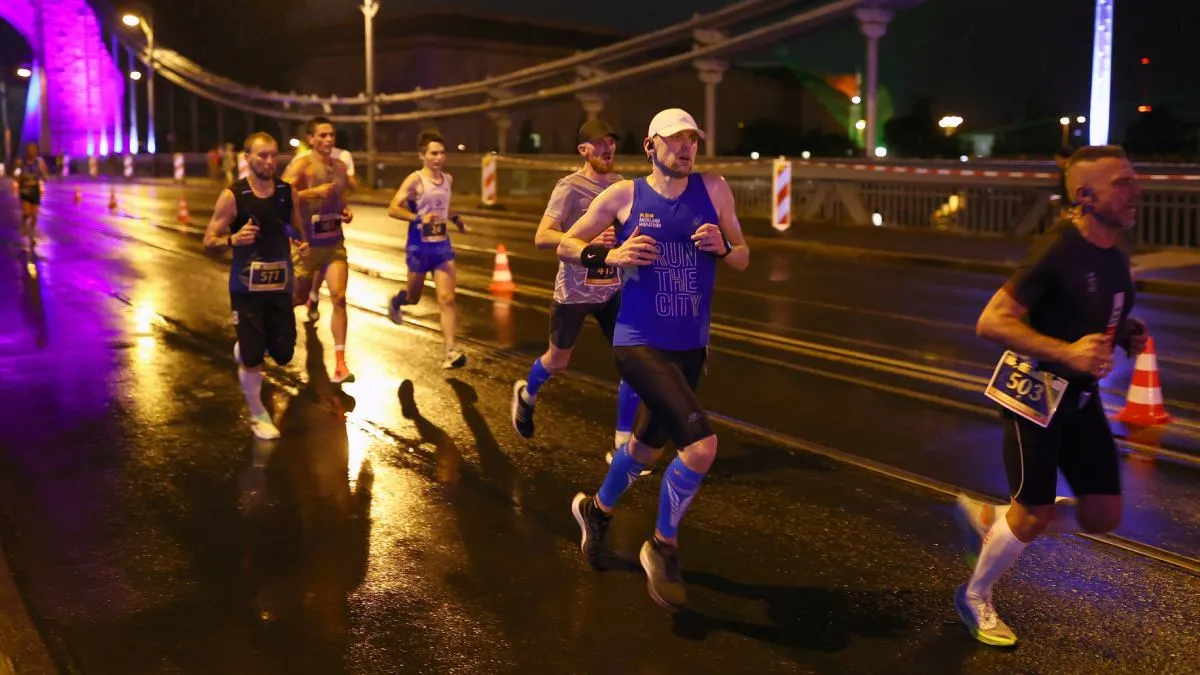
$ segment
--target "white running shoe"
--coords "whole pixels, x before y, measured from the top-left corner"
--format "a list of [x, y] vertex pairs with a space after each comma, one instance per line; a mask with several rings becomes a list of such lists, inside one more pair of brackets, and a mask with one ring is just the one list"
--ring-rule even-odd
[[280, 438], [280, 433], [278, 429], [274, 424], [269, 415], [265, 413], [257, 416], [251, 416], [251, 426], [255, 437], [261, 440], [274, 440]]
[[453, 369], [463, 367], [467, 362], [467, 356], [458, 350], [452, 350], [446, 354], [445, 358], [442, 365], [443, 369]]
[[1016, 645], [1017, 637], [1011, 630], [998, 616], [990, 598], [981, 598], [967, 593], [967, 588], [965, 584], [958, 588], [955, 598], [955, 609], [973, 637], [982, 643], [993, 646], [1009, 647]]

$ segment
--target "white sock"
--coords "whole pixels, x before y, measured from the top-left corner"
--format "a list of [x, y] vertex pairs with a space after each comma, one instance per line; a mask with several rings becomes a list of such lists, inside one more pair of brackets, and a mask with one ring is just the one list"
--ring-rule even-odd
[[[520, 396], [523, 402], [529, 405], [534, 405], [536, 401], [537, 397], [529, 395], [527, 389], [523, 388], [520, 393]], [[449, 352], [446, 357], [449, 358]]]
[[261, 393], [263, 378], [261, 370], [251, 370], [238, 366], [238, 377], [246, 401], [252, 416], [256, 417], [267, 414], [261, 398]]
[[985, 537], [981, 553], [973, 574], [967, 586], [967, 593], [982, 598], [990, 598], [993, 586], [1002, 575], [1014, 566], [1027, 544], [1016, 538], [1004, 517], [998, 517]]

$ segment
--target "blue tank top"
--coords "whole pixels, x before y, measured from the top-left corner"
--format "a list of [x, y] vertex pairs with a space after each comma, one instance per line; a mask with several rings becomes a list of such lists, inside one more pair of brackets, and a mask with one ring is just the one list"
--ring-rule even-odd
[[238, 232], [252, 217], [259, 228], [258, 238], [252, 246], [233, 246], [229, 286], [232, 293], [282, 292], [291, 293], [293, 288], [293, 274], [289, 235], [292, 230], [293, 205], [290, 185], [276, 178], [274, 192], [266, 198], [255, 195], [247, 179], [241, 179], [230, 186], [235, 198], [237, 214], [230, 228], [233, 233]]
[[716, 257], [698, 250], [690, 238], [702, 224], [719, 222], [701, 174], [692, 174], [684, 191], [676, 200], [669, 199], [656, 192], [644, 177], [634, 180], [634, 195], [629, 218], [620, 226], [617, 239], [624, 243], [639, 226], [642, 234], [653, 237], [659, 245], [659, 256], [651, 266], [624, 268], [620, 308], [613, 342], [614, 346], [632, 346], [645, 345], [666, 350], [685, 350], [708, 346], [710, 330], [710, 309], [715, 279]]

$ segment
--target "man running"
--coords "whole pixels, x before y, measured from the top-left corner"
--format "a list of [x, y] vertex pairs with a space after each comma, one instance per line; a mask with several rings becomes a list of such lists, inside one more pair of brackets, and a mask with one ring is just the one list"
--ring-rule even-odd
[[438, 132], [425, 131], [418, 138], [418, 153], [423, 167], [406, 177], [392, 199], [387, 212], [390, 217], [410, 222], [406, 248], [406, 260], [408, 271], [407, 286], [390, 299], [389, 316], [397, 325], [402, 322], [402, 306], [419, 303], [427, 274], [433, 274], [440, 313], [445, 348], [444, 369], [464, 367], [468, 359], [456, 346], [456, 328], [457, 318], [455, 298], [456, 282], [455, 257], [447, 229], [447, 222], [453, 222], [462, 233], [467, 230], [461, 217], [450, 212], [453, 177], [443, 170], [446, 154], [444, 139]]
[[[620, 277], [615, 267], [589, 268], [560, 261], [550, 313], [550, 334], [548, 350], [533, 362], [527, 379], [515, 383], [511, 411], [513, 427], [525, 438], [534, 437], [534, 413], [539, 390], [548, 379], [567, 368], [578, 336], [585, 320], [589, 315], [594, 317], [611, 345], [620, 301]], [[586, 122], [578, 131], [577, 150], [584, 160], [584, 167], [559, 180], [551, 196], [535, 236], [535, 243], [539, 249], [557, 249], [565, 231], [575, 224], [593, 201], [604, 189], [623, 178], [612, 171], [616, 144], [619, 138], [607, 123], [597, 119]], [[637, 395], [623, 379], [618, 390], [618, 413], [614, 447], [619, 448], [629, 440], [638, 404]], [[612, 247], [615, 243], [615, 231], [609, 226], [591, 243]]]
[[25, 156], [15, 171], [22, 214], [20, 232], [21, 236], [27, 238], [29, 253], [33, 252], [35, 245], [36, 228], [39, 213], [43, 182], [49, 174], [45, 161], [39, 155], [39, 146], [35, 143], [29, 143], [26, 147]]
[[[320, 289], [324, 281], [324, 270], [316, 270], [309, 281], [310, 289], [305, 303], [308, 320], [314, 323], [320, 319], [319, 306]], [[342, 162], [346, 169], [347, 183], [346, 187], [348, 192], [357, 192], [358, 186], [352, 155], [349, 151], [335, 147], [331, 147], [330, 156]], [[304, 147], [292, 157], [292, 164], [312, 153], [312, 147]]]
[[332, 122], [327, 117], [315, 117], [308, 122], [307, 135], [312, 151], [291, 161], [282, 179], [296, 187], [303, 227], [307, 229], [306, 238], [312, 245], [306, 260], [294, 255], [297, 280], [294, 291], [294, 305], [306, 304], [310, 321], [316, 321], [319, 316], [316, 303], [311, 294], [319, 291], [319, 284], [323, 280], [327, 283], [333, 307], [331, 325], [334, 341], [336, 365], [331, 381], [336, 384], [354, 382], [355, 378], [346, 365], [345, 348], [348, 325], [346, 294], [349, 270], [342, 223], [350, 223], [354, 216], [344, 201], [348, 182], [346, 165], [331, 156], [335, 132]]
[[[1145, 324], [1129, 316], [1135, 299], [1129, 258], [1118, 245], [1124, 231], [1134, 226], [1140, 192], [1135, 172], [1120, 146], [1094, 146], [1078, 149], [1071, 157], [1066, 170], [1066, 186], [1075, 208], [1036, 242], [1012, 278], [993, 296], [978, 320], [977, 334], [1006, 348], [987, 394], [1004, 406], [1005, 430], [1003, 452], [1012, 501], [1003, 507], [984, 504], [960, 495], [955, 514], [967, 540], [967, 559], [974, 569], [969, 582], [958, 589], [954, 605], [973, 636], [987, 645], [1013, 646], [1018, 638], [997, 615], [992, 600], [993, 585], [1015, 563], [1028, 544], [1043, 533], [1110, 532], [1121, 521], [1122, 503], [1117, 451], [1099, 394], [1098, 382], [1111, 371], [1114, 346], [1122, 346], [1131, 358], [1141, 352], [1146, 342]], [[1056, 497], [1057, 470], [1061, 471], [1077, 499]]]
[[[642, 400], [631, 442], [617, 450], [597, 495], [576, 494], [571, 508], [582, 530], [581, 549], [593, 567], [603, 566], [605, 534], [618, 499], [647, 466], [657, 462], [668, 439], [673, 439], [679, 454], [664, 471], [655, 536], [642, 546], [640, 554], [651, 597], [664, 608], [675, 609], [687, 603], [677, 555], [677, 529], [717, 454], [717, 440], [695, 391], [706, 360], [710, 326], [710, 310], [718, 258], [739, 272], [749, 266], [749, 248], [744, 241], [730, 188], [720, 175], [691, 172], [701, 133], [691, 115], [678, 108], [660, 111], [652, 120], [643, 147], [653, 168], [647, 177], [616, 183], [600, 194], [580, 220], [563, 236], [557, 252], [563, 261], [588, 268], [625, 267], [621, 301], [613, 344], [617, 369]], [[619, 222], [617, 249], [591, 242], [615, 220]]]
[[244, 151], [251, 174], [221, 192], [205, 234], [204, 245], [210, 252], [232, 248], [233, 257], [229, 283], [232, 314], [237, 336], [234, 352], [240, 384], [250, 411], [252, 431], [256, 437], [266, 440], [277, 439], [280, 434], [261, 401], [262, 364], [268, 352], [277, 364], [286, 365], [293, 357], [296, 338], [295, 316], [292, 309], [293, 269], [288, 232], [294, 228], [302, 239], [295, 245], [301, 259], [309, 253], [305, 228], [299, 227], [300, 209], [293, 188], [275, 177], [278, 147], [274, 137], [259, 131], [246, 138]]

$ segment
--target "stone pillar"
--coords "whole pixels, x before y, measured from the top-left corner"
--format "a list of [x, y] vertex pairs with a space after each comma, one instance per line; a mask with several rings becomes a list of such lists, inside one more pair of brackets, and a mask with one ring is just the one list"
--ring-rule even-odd
[[867, 39], [866, 69], [867, 73], [866, 92], [866, 155], [870, 158], [875, 157], [875, 150], [877, 143], [877, 126], [878, 46], [879, 39], [885, 35], [887, 27], [892, 15], [891, 11], [869, 8], [860, 8], [854, 12], [860, 24], [860, 30]]
[[716, 127], [716, 109], [717, 105], [716, 90], [717, 86], [722, 80], [728, 65], [726, 61], [715, 59], [699, 59], [694, 62], [700, 80], [705, 84], [705, 105], [703, 123], [706, 138], [704, 153], [706, 157], [715, 157], [717, 148]]
[[489, 112], [488, 117], [492, 120], [496, 127], [497, 133], [497, 152], [504, 155], [507, 151], [508, 133], [512, 125], [512, 119], [508, 114], [500, 112]]
[[580, 101], [589, 121], [598, 118], [604, 109], [608, 96], [604, 94], [595, 92], [581, 92], [576, 94], [576, 98]]

